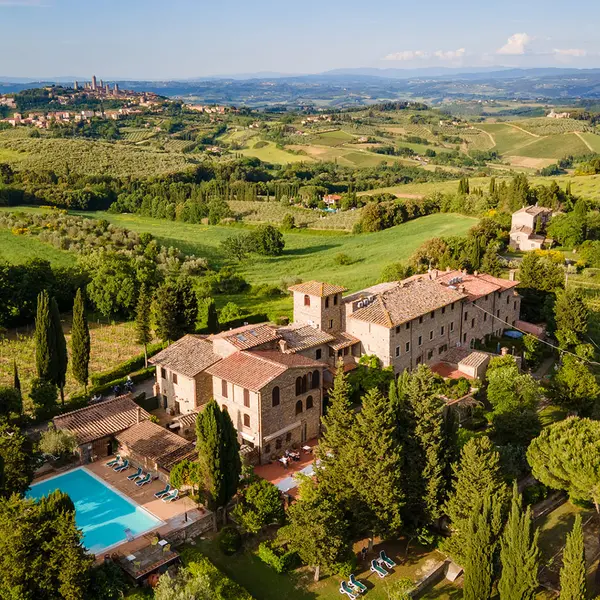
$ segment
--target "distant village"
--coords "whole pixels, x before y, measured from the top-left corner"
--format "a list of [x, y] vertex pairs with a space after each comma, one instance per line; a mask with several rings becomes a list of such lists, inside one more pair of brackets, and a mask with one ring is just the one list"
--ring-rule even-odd
[[[88, 122], [93, 118], [117, 120], [125, 116], [142, 114], [143, 110], [159, 107], [164, 101], [159, 95], [147, 92], [137, 92], [120, 89], [118, 83], [114, 84], [112, 88], [102, 80], [98, 81], [95, 74], [90, 81], [81, 83], [75, 80], [72, 88], [59, 88], [49, 87], [45, 88], [51, 99], [59, 104], [67, 107], [72, 104], [83, 94], [90, 99], [105, 100], [117, 100], [129, 105], [114, 109], [88, 110], [75, 111], [71, 110], [46, 111], [38, 109], [29, 111], [26, 115], [16, 111], [12, 116], [1, 121], [9, 124], [14, 127], [19, 126], [32, 126], [42, 129], [47, 129], [54, 123], [64, 124], [77, 123], [83, 121]], [[1, 95], [0, 100], [0, 106], [5, 106], [17, 109], [17, 104], [13, 95]]]

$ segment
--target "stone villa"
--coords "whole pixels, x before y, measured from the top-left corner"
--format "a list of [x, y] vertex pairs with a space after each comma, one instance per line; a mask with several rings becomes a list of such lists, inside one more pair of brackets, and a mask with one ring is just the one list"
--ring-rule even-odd
[[515, 289], [519, 282], [476, 273], [431, 270], [401, 281], [379, 284], [348, 295], [344, 287], [327, 283], [312, 281], [292, 286], [294, 317], [293, 324], [282, 326], [265, 323], [245, 326], [210, 336], [187, 335], [152, 358], [150, 362], [157, 366], [155, 390], [164, 408], [185, 425], [190, 435], [197, 411], [213, 397], [229, 413], [242, 443], [252, 449], [259, 462], [267, 461], [287, 448], [297, 447], [318, 435], [324, 393], [331, 384], [337, 364], [342, 361], [347, 371], [355, 368], [361, 355], [376, 355], [383, 366], [392, 366], [397, 374], [426, 362], [441, 373], [456, 372], [471, 378], [482, 377], [490, 357], [473, 351], [476, 341], [499, 335], [519, 321], [520, 297]]
[[510, 234], [510, 248], [523, 251], [541, 249], [545, 246], [551, 245], [552, 241], [546, 238], [545, 232], [548, 224], [552, 216], [552, 210], [548, 208], [536, 206], [526, 206], [512, 214], [512, 222]]

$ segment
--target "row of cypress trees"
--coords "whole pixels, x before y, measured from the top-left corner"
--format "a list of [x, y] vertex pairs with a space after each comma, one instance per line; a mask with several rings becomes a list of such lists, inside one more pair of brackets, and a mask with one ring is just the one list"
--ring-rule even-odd
[[[61, 322], [59, 309], [55, 297], [50, 297], [47, 290], [43, 290], [39, 295], [37, 301], [37, 310], [35, 324], [35, 356], [37, 376], [39, 380], [54, 385], [60, 390], [61, 403], [64, 407], [64, 391], [68, 362], [67, 345]], [[81, 385], [87, 386], [89, 375], [90, 345], [90, 337], [83, 296], [79, 288], [74, 301], [71, 346], [72, 374]]]

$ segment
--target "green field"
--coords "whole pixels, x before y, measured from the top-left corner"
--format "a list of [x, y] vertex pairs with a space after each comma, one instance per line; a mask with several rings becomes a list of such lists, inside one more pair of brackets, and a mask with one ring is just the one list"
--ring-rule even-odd
[[477, 128], [487, 132], [493, 136], [495, 143], [494, 150], [501, 154], [515, 154], [516, 150], [527, 144], [536, 141], [536, 136], [504, 123], [488, 123], [484, 124], [478, 124]]
[[574, 133], [566, 133], [564, 134], [550, 135], [539, 139], [528, 145], [524, 148], [517, 150], [515, 154], [528, 157], [537, 158], [561, 158], [568, 155], [577, 156], [585, 155], [590, 153], [589, 149], [583, 141]]
[[600, 153], [600, 135], [595, 133], [580, 133], [581, 138], [583, 138], [588, 145], [592, 148], [595, 153]]
[[256, 143], [250, 142], [250, 147], [238, 151], [236, 151], [245, 156], [256, 157], [262, 161], [275, 164], [287, 164], [297, 162], [305, 162], [313, 160], [310, 157], [302, 155], [297, 155], [279, 148], [272, 142], [263, 142], [268, 145], [255, 148]]
[[319, 145], [332, 146], [340, 146], [353, 140], [354, 136], [351, 135], [342, 130], [338, 130], [334, 131], [331, 131], [316, 135], [313, 139], [314, 143]]
[[76, 256], [69, 252], [56, 249], [38, 240], [34, 237], [26, 235], [13, 235], [9, 229], [0, 228], [0, 260], [4, 260], [11, 263], [20, 264], [30, 259], [37, 258], [49, 260], [54, 265], [63, 267], [75, 264], [76, 260]]
[[[541, 185], [548, 185], [554, 180], [563, 190], [571, 181], [572, 193], [594, 200], [600, 200], [600, 175], [578, 176], [563, 175], [555, 177], [529, 177], [530, 184], [534, 186]], [[449, 180], [447, 181], [407, 184], [376, 189], [358, 193], [357, 196], [371, 195], [381, 193], [390, 193], [401, 197], [426, 196], [435, 192], [448, 193], [455, 193], [458, 188], [459, 180]], [[486, 177], [469, 178], [471, 190], [479, 187], [485, 190], [489, 185], [490, 178]], [[511, 177], [496, 176], [497, 183], [504, 181], [509, 182]]]

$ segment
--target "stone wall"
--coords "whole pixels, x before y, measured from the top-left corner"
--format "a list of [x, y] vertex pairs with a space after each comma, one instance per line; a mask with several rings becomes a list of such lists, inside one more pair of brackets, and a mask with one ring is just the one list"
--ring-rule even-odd
[[217, 532], [216, 515], [211, 512], [206, 512], [208, 513], [199, 519], [193, 522], [185, 523], [179, 528], [169, 532], [164, 536], [172, 545], [177, 546], [195, 538], [207, 532]]

